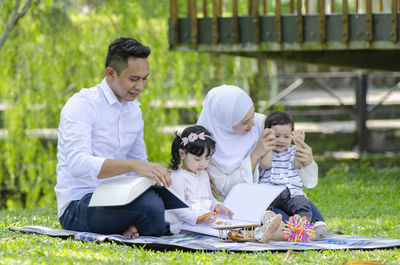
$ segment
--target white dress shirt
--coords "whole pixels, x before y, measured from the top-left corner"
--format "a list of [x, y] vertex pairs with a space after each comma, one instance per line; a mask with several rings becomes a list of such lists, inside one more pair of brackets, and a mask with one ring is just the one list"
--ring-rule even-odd
[[147, 161], [146, 149], [143, 137], [143, 122], [140, 104], [137, 100], [120, 103], [104, 78], [101, 83], [94, 87], [82, 90], [71, 97], [62, 109], [58, 133], [58, 146], [57, 183], [55, 187], [58, 205], [58, 218], [62, 215], [69, 203], [74, 200], [79, 200], [85, 195], [94, 191], [101, 180], [97, 178], [105, 159], [133, 159]]

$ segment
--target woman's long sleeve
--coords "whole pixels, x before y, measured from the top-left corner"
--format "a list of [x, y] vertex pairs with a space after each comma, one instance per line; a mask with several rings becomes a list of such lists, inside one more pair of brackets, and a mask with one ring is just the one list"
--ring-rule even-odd
[[299, 170], [298, 173], [303, 183], [303, 186], [307, 188], [313, 188], [317, 185], [318, 181], [318, 166], [316, 162], [315, 161], [311, 161], [313, 162], [309, 165]]

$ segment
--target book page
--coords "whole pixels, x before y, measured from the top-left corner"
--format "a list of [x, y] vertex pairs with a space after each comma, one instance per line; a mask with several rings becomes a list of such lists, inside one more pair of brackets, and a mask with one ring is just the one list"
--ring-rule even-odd
[[92, 196], [89, 206], [110, 206], [125, 205], [129, 203], [135, 199], [150, 187], [155, 184], [154, 180], [146, 177], [140, 176], [136, 176], [122, 175], [109, 178], [104, 181], [97, 186], [95, 191]]
[[186, 223], [183, 224], [181, 228], [183, 230], [199, 233], [212, 236], [218, 237], [219, 233], [219, 229], [214, 229], [214, 227], [238, 226], [244, 225], [255, 224], [255, 223], [242, 220], [230, 219], [222, 216], [218, 216], [216, 220], [216, 222], [208, 224], [206, 223], [202, 223], [194, 225], [190, 225]]
[[218, 237], [219, 233], [218, 230], [213, 228], [214, 227], [239, 226], [253, 224], [260, 224], [260, 221], [265, 211], [274, 199], [283, 191], [284, 187], [281, 187], [264, 184], [258, 184], [240, 183], [233, 187], [227, 196], [223, 204], [226, 207], [230, 209], [234, 212], [233, 218], [231, 219], [221, 214], [217, 218], [216, 222], [211, 224], [205, 224], [203, 223], [195, 225], [191, 225], [184, 223], [180, 229]]
[[266, 184], [245, 183], [241, 183], [234, 186], [230, 191], [223, 203], [223, 205], [233, 211], [234, 214], [233, 217], [235, 219], [243, 220], [255, 223], [259, 223], [265, 211], [275, 198], [283, 191], [284, 187], [270, 185]]

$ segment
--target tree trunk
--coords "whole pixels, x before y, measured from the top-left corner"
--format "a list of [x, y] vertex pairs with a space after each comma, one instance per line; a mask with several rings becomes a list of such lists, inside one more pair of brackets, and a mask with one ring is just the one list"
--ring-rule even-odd
[[[27, 12], [31, 6], [33, 1], [34, 0], [26, 0], [23, 4], [22, 8], [20, 10], [19, 8], [21, 0], [16, 0], [16, 1], [15, 5], [6, 25], [5, 24], [4, 31], [0, 37], [0, 51], [3, 46], [7, 40], [13, 30], [17, 24], [20, 18], [22, 18]], [[3, 20], [4, 22], [5, 20], [5, 16]]]

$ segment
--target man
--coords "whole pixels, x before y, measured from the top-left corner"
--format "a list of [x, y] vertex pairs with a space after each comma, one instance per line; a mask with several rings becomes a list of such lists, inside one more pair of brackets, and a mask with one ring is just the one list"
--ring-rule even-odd
[[128, 205], [111, 207], [88, 207], [93, 192], [98, 184], [104, 179], [131, 172], [154, 179], [159, 185], [170, 186], [171, 182], [167, 169], [156, 163], [147, 162], [146, 148], [143, 137], [143, 121], [139, 103], [136, 99], [144, 89], [149, 72], [149, 66], [148, 57], [151, 49], [131, 38], [117, 38], [109, 47], [105, 65], [106, 76], [100, 84], [88, 89], [83, 89], [68, 100], [61, 112], [58, 137], [58, 147], [57, 184], [55, 188], [58, 205], [58, 217], [63, 228], [71, 230], [93, 232], [106, 234], [117, 233], [133, 238], [143, 235], [162, 235], [170, 232], [164, 216], [165, 211], [163, 201], [151, 188]]

